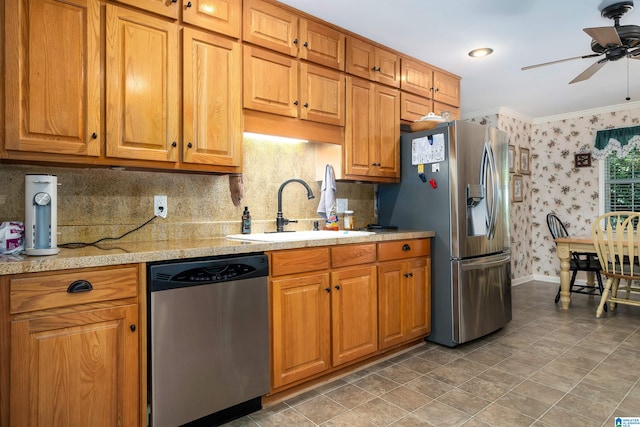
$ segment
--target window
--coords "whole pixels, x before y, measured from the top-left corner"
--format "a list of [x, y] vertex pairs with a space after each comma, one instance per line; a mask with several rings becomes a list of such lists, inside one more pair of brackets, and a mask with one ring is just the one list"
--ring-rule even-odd
[[619, 158], [611, 154], [606, 157], [604, 165], [604, 209], [605, 213], [615, 211], [640, 211], [640, 151], [634, 148], [623, 158]]

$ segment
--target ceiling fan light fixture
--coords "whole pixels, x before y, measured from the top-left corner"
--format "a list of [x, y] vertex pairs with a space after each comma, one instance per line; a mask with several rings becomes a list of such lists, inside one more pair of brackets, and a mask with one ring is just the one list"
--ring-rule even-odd
[[469, 56], [478, 58], [479, 57], [484, 57], [490, 55], [493, 51], [493, 49], [485, 47], [486, 48], [480, 48], [472, 50], [468, 53]]

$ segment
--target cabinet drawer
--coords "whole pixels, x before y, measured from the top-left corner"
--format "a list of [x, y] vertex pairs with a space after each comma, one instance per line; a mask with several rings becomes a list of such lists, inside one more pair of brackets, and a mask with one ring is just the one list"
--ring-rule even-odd
[[[138, 281], [138, 265], [130, 265], [107, 268], [80, 270], [72, 270], [54, 273], [40, 273], [31, 275], [15, 276], [10, 279], [10, 309], [12, 314], [104, 301], [126, 298], [136, 297]], [[72, 293], [73, 287], [88, 288], [87, 282], [91, 285], [92, 289]]]
[[344, 245], [331, 247], [331, 266], [334, 268], [349, 266], [376, 262], [376, 247], [375, 243], [366, 244]]
[[314, 248], [294, 250], [287, 250], [272, 252], [270, 266], [272, 276], [276, 276], [329, 269], [329, 247], [321, 247], [319, 248]]
[[430, 241], [427, 239], [417, 239], [413, 240], [403, 240], [379, 243], [378, 246], [378, 261], [384, 261], [417, 257], [426, 256], [430, 254]]

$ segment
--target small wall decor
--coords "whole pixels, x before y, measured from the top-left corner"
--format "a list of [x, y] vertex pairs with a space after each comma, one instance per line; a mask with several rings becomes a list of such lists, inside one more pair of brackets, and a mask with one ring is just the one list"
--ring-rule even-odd
[[519, 156], [519, 172], [522, 174], [531, 174], [530, 166], [529, 149], [521, 148], [520, 147]]
[[591, 165], [591, 154], [592, 153], [589, 152], [585, 153], [576, 153], [574, 156], [574, 162], [575, 168], [586, 167], [590, 167]]
[[523, 202], [523, 179], [522, 175], [511, 175], [511, 202]]
[[508, 148], [508, 160], [509, 172], [512, 173], [516, 172], [515, 146], [513, 145], [509, 145]]

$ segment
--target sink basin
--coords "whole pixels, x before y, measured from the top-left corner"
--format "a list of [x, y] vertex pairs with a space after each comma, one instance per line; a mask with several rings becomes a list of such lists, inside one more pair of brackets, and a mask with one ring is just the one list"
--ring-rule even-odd
[[330, 239], [367, 236], [376, 233], [368, 231], [362, 231], [342, 230], [336, 231], [321, 230], [317, 231], [291, 231], [293, 232], [242, 234], [229, 235], [225, 238], [233, 240], [264, 242], [281, 242], [298, 241], [313, 240]]

